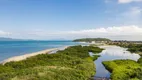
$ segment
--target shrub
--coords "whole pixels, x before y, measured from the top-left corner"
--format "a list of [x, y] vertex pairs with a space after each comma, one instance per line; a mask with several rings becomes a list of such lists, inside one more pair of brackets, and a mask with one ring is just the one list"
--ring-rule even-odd
[[111, 73], [112, 71], [111, 78], [113, 80], [138, 80], [136, 79], [141, 80], [142, 79], [141, 74], [142, 76], [142, 68], [136, 61], [130, 60], [116, 60], [112, 61], [104, 61], [103, 63], [107, 70], [108, 69]]
[[[20, 61], [16, 62], [9, 62], [4, 65], [0, 65], [0, 80], [10, 80], [8, 79], [17, 80], [86, 80], [91, 77], [91, 76], [95, 74], [95, 66], [93, 60], [89, 55], [90, 50], [91, 51], [95, 53], [101, 52], [103, 50], [97, 47], [87, 46], [71, 46], [66, 49], [61, 51], [57, 51], [56, 54], [42, 54], [28, 58], [25, 60]], [[95, 57], [94, 59], [96, 59]]]

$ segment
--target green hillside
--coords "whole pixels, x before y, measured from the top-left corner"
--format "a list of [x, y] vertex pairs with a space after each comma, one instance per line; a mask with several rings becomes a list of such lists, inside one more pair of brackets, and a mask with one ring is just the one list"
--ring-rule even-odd
[[72, 41], [77, 42], [86, 42], [99, 41], [112, 41], [110, 39], [104, 38], [82, 38], [80, 39], [76, 39]]

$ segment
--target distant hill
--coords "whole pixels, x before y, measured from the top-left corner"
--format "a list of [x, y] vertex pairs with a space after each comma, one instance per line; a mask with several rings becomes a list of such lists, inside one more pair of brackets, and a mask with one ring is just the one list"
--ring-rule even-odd
[[76, 39], [72, 41], [77, 42], [86, 42], [99, 41], [112, 41], [110, 39], [104, 38], [82, 38], [80, 39]]
[[73, 41], [71, 40], [60, 39], [56, 39], [46, 40], [40, 40], [28, 39], [18, 39], [10, 38], [0, 37], [0, 41]]
[[0, 37], [0, 41], [29, 41], [29, 40], [17, 39], [10, 38]]

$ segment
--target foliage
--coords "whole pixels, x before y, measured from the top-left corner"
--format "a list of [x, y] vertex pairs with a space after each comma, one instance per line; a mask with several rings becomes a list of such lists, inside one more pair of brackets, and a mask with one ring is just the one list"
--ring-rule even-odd
[[116, 45], [121, 47], [128, 48], [128, 52], [129, 51], [133, 53], [137, 53], [142, 52], [142, 44], [138, 44], [130, 43], [118, 42], [120, 43], [108, 43], [111, 45]]
[[141, 77], [142, 73], [142, 66], [139, 65], [136, 61], [130, 60], [115, 60], [113, 61], [104, 61], [103, 64], [106, 68], [107, 69], [111, 72], [112, 72], [111, 77], [112, 80], [142, 80], [142, 75]]
[[137, 62], [142, 66], [142, 55], [138, 60]]
[[4, 65], [0, 65], [0, 80], [86, 80], [91, 76], [95, 74], [95, 67], [93, 62], [94, 58], [91, 58], [88, 53], [88, 52], [93, 51], [91, 52], [97, 53], [102, 51], [103, 50], [97, 47], [87, 46], [71, 46], [64, 50], [58, 51], [54, 54], [42, 54], [32, 57], [28, 58], [25, 60], [20, 61], [16, 62], [11, 62], [7, 63]]
[[99, 56], [100, 58], [100, 55], [95, 55], [91, 57], [93, 60], [94, 61], [98, 59]]
[[73, 41], [76, 42], [86, 42], [99, 41], [112, 41], [110, 39], [104, 38], [83, 38], [81, 39], [77, 39]]

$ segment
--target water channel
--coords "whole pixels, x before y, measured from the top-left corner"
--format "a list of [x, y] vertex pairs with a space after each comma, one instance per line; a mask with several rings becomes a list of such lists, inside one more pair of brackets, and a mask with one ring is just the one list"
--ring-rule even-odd
[[111, 73], [107, 70], [105, 68], [102, 63], [103, 61], [107, 61], [121, 59], [129, 59], [137, 61], [140, 57], [138, 54], [132, 53], [129, 52], [129, 50], [128, 52], [126, 48], [124, 48], [117, 46], [99, 46], [100, 48], [104, 48], [104, 50], [100, 53], [98, 54], [102, 56], [100, 57], [95, 61], [94, 62], [96, 66], [96, 75], [93, 77], [104, 77], [109, 78]]

